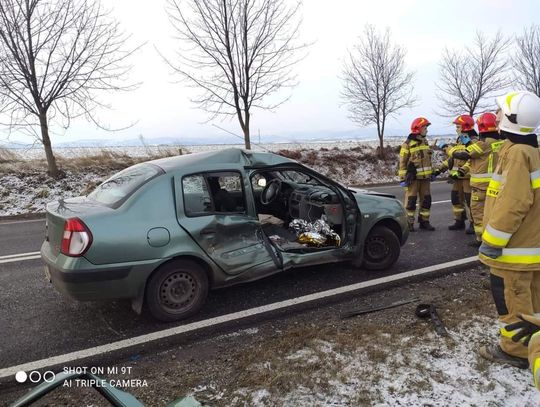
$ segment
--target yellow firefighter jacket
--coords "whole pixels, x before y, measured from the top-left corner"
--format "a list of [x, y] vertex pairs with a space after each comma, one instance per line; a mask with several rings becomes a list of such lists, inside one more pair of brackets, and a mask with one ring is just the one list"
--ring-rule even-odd
[[503, 248], [502, 255], [495, 259], [492, 259], [480, 254], [480, 261], [489, 266], [511, 270], [540, 270], [540, 149], [523, 144], [517, 144], [505, 139], [500, 149], [498, 163], [487, 189], [484, 217], [484, 227], [482, 238], [484, 242], [494, 247]]
[[432, 172], [432, 151], [425, 138], [419, 139], [412, 139], [410, 138], [402, 144], [400, 151], [399, 169], [398, 173], [401, 180], [404, 180], [406, 175], [409, 163], [413, 164], [416, 170], [416, 179], [430, 179]]
[[488, 138], [479, 140], [469, 145], [466, 149], [471, 158], [461, 167], [468, 173], [470, 173], [470, 185], [481, 190], [486, 191], [494, 170], [496, 168], [498, 153], [504, 141], [488, 137]]
[[438, 170], [442, 173], [448, 170], [451, 176], [456, 176], [460, 179], [469, 179], [470, 176], [467, 171], [468, 168], [465, 167], [465, 171], [465, 175], [461, 176], [458, 171], [459, 167], [463, 167], [466, 165], [467, 160], [457, 159], [452, 157], [452, 154], [457, 151], [464, 151], [468, 148], [466, 146], [458, 141], [456, 145], [447, 147], [445, 151], [448, 157], [446, 160], [444, 160]]

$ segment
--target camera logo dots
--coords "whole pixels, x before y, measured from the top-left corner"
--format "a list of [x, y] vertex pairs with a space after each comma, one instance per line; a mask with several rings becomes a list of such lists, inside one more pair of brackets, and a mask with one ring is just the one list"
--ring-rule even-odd
[[15, 380], [19, 383], [25, 383], [27, 380], [32, 383], [39, 383], [42, 381], [49, 383], [55, 380], [55, 373], [51, 371], [47, 371], [42, 374], [38, 371], [32, 371], [28, 373], [24, 371], [18, 371], [15, 375]]
[[15, 378], [18, 383], [23, 383], [27, 380], [27, 376], [26, 372], [22, 371], [18, 371], [15, 375]]

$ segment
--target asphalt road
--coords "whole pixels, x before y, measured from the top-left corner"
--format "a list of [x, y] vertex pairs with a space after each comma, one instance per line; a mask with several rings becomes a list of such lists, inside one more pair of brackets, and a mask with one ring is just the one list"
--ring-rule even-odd
[[[382, 276], [382, 274], [371, 274], [350, 268], [345, 265], [307, 268], [283, 273], [252, 283], [211, 292], [207, 302], [199, 315], [189, 321], [170, 324], [157, 323], [145, 314], [139, 316], [131, 311], [130, 301], [79, 303], [63, 297], [45, 280], [41, 260], [29, 260], [0, 264], [0, 330], [2, 338], [0, 345], [0, 368], [3, 368], [136, 336], [177, 325], [233, 312]], [[392, 274], [472, 256], [477, 250], [467, 245], [474, 237], [465, 235], [463, 231], [452, 232], [446, 229], [452, 221], [450, 199], [450, 186], [444, 182], [432, 183], [433, 206], [431, 223], [438, 229], [434, 232], [419, 231], [410, 235], [397, 264], [385, 274]], [[0, 222], [0, 256], [38, 251], [44, 235], [44, 221]], [[404, 189], [394, 186], [371, 188], [371, 189], [392, 193], [402, 199]]]

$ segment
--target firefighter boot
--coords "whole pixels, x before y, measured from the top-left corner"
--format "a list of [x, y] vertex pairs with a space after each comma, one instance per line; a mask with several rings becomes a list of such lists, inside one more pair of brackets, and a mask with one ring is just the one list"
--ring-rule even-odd
[[473, 235], [475, 234], [474, 227], [473, 223], [471, 223], [473, 222], [469, 223], [469, 227], [466, 229], [465, 233], [468, 235]]
[[460, 230], [465, 228], [465, 222], [462, 220], [455, 220], [455, 223], [452, 225], [448, 226], [448, 229], [451, 230]]
[[489, 345], [481, 346], [478, 352], [480, 356], [486, 359], [496, 363], [510, 365], [522, 369], [526, 369], [529, 367], [529, 363], [527, 359], [522, 358], [513, 356], [504, 352], [498, 344], [493, 345]]
[[420, 221], [420, 225], [419, 228], [422, 229], [429, 231], [434, 231], [435, 229], [430, 223], [429, 221]]

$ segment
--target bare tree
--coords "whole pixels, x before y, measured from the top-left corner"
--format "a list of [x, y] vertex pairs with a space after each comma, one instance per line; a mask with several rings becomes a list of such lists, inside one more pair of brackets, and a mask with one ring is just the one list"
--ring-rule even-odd
[[359, 44], [355, 46], [349, 55], [342, 72], [344, 87], [341, 93], [344, 100], [348, 107], [351, 120], [363, 126], [374, 124], [376, 125], [380, 146], [380, 157], [384, 158], [384, 135], [387, 118], [396, 115], [401, 109], [412, 107], [416, 100], [412, 93], [412, 84], [414, 73], [406, 70], [405, 61], [406, 52], [404, 48], [392, 43], [390, 29], [385, 30], [384, 34], [378, 33], [372, 25], [366, 25], [364, 32]]
[[516, 38], [517, 51], [513, 59], [513, 66], [517, 73], [515, 76], [515, 82], [522, 88], [531, 91], [540, 97], [540, 26], [533, 24], [530, 28], [525, 28], [522, 35]]
[[95, 109], [106, 106], [97, 99], [97, 94], [103, 91], [128, 90], [134, 87], [125, 83], [130, 66], [125, 65], [125, 60], [135, 50], [123, 50], [127, 38], [120, 30], [117, 22], [101, 6], [98, 0], [0, 0], [0, 99], [5, 99], [5, 109], [10, 112], [10, 126], [39, 126], [38, 136], [44, 147], [50, 176], [57, 178], [60, 174], [51, 146], [50, 123], [52, 119], [61, 119], [65, 128], [74, 117], [83, 116], [99, 125], [95, 118]]
[[246, 148], [251, 149], [250, 134], [250, 125], [252, 108], [271, 110], [276, 108], [286, 101], [288, 97], [277, 100], [269, 101], [269, 96], [284, 88], [294, 87], [297, 78], [293, 71], [293, 66], [304, 56], [299, 54], [308, 44], [297, 43], [300, 22], [298, 15], [301, 3], [296, 3], [290, 8], [284, 0], [169, 0], [167, 12], [180, 44], [187, 44], [190, 48], [186, 53], [182, 49], [177, 52], [178, 61], [174, 64], [168, 61], [172, 68], [202, 93], [192, 101], [211, 115], [209, 121], [219, 116], [236, 116], [243, 132]]
[[510, 44], [510, 40], [506, 38], [499, 31], [491, 40], [483, 34], [477, 31], [473, 45], [460, 51], [445, 49], [440, 64], [440, 81], [437, 86], [442, 114], [449, 117], [465, 113], [472, 116], [477, 113], [484, 112], [493, 106], [492, 97], [498, 92], [510, 85], [508, 74], [508, 65], [504, 55]]

